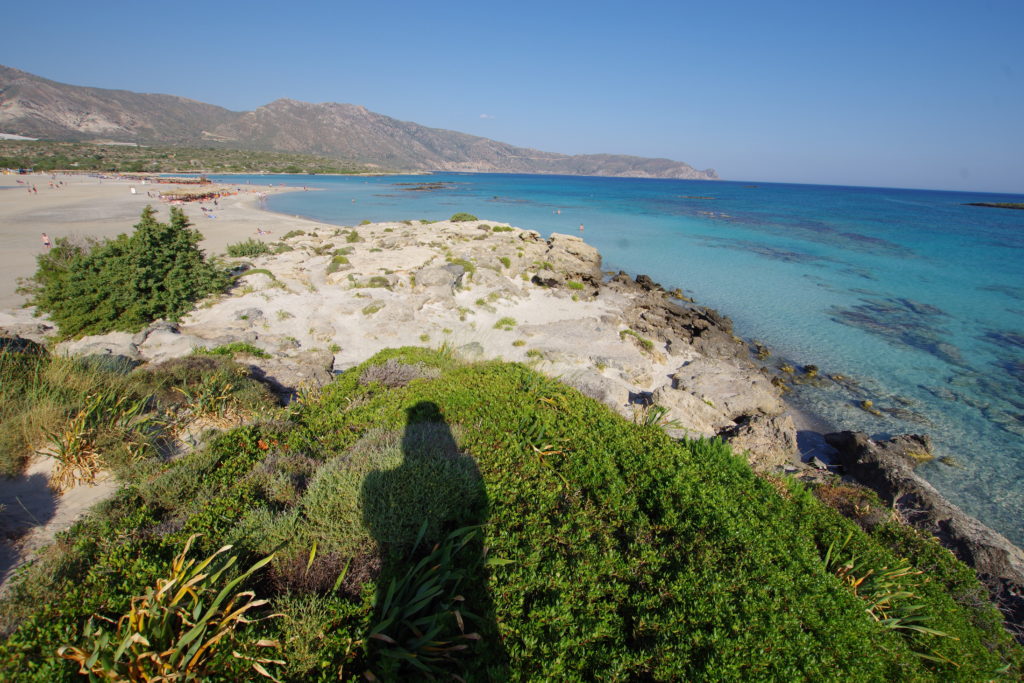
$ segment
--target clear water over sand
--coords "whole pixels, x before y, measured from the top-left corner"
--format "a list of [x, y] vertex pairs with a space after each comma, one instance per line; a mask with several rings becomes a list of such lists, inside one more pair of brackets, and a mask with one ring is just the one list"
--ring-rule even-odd
[[[793, 402], [838, 427], [857, 429], [876, 436], [905, 432], [930, 433], [940, 455], [954, 455], [961, 467], [932, 462], [919, 469], [945, 496], [1024, 546], [1024, 211], [963, 206], [969, 201], [1023, 201], [1021, 196], [887, 189], [748, 183], [476, 174], [439, 174], [430, 176], [373, 178], [252, 176], [252, 183], [281, 182], [317, 190], [273, 196], [267, 209], [352, 226], [363, 220], [442, 219], [460, 211], [542, 232], [580, 234], [603, 253], [606, 269], [647, 274], [667, 287], [675, 287], [732, 317], [739, 335], [764, 341], [772, 350], [771, 364], [817, 365], [822, 373], [848, 376], [852, 384], [803, 385], [797, 388]], [[433, 191], [408, 191], [409, 183], [450, 182]], [[870, 415], [857, 405], [867, 397], [883, 415]], [[223, 182], [247, 182], [245, 177], [226, 176]]]

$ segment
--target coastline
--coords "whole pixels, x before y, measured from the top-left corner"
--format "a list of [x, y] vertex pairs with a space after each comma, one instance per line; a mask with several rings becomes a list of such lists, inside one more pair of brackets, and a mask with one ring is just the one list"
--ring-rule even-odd
[[[259, 192], [301, 191], [298, 187], [245, 186], [249, 192], [224, 199], [212, 220], [190, 205], [185, 211], [204, 235], [207, 252], [253, 237], [254, 226], [270, 228], [268, 242], [280, 240], [289, 230], [305, 231], [289, 240], [287, 253], [250, 259], [252, 269], [271, 273], [243, 276], [237, 290], [193, 312], [177, 325], [156, 324], [138, 335], [119, 333], [64, 343], [57, 348], [72, 355], [111, 354], [154, 363], [190, 353], [192, 348], [243, 340], [275, 355], [271, 364], [254, 364], [281, 393], [295, 392], [304, 380], [329, 381], [331, 372], [351, 367], [384, 347], [446, 343], [468, 358], [497, 358], [529, 363], [632, 419], [653, 403], [668, 408], [670, 417], [687, 420], [678, 436], [722, 436], [729, 424], [744, 428], [727, 433], [737, 449], [750, 451], [755, 470], [796, 473], [820, 482], [827, 472], [799, 466], [794, 454], [823, 455], [824, 430], [833, 426], [789, 404], [750, 357], [746, 343], [734, 336], [730, 322], [716, 311], [695, 305], [676, 306], [651, 279], [619, 273], [608, 281], [596, 250], [575, 236], [556, 235], [546, 241], [537, 233], [487, 221], [433, 223], [428, 231], [417, 231], [411, 222], [376, 223], [351, 229], [269, 211], [261, 206]], [[101, 183], [80, 182], [81, 193], [53, 190], [50, 203], [35, 202], [44, 192], [1, 205], [0, 225], [7, 229], [11, 217], [49, 217], [51, 221], [101, 238], [130, 230], [138, 215], [123, 223], [124, 215], [154, 201], [143, 193], [130, 194], [131, 181], [105, 180]], [[0, 313], [0, 328], [31, 330], [32, 324], [25, 313]], [[332, 270], [332, 256], [346, 248], [356, 264]], [[68, 213], [85, 209], [85, 220]], [[63, 236], [51, 226], [52, 238]]]

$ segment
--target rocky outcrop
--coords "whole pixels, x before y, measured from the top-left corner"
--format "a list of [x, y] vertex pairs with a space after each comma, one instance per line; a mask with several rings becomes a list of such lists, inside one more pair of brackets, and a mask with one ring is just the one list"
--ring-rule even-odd
[[894, 508], [902, 519], [936, 538], [962, 561], [974, 569], [1010, 622], [1024, 627], [1024, 553], [1007, 539], [950, 503], [930, 484], [914, 472], [914, 466], [931, 458], [931, 443], [925, 435], [901, 435], [886, 441], [875, 442], [862, 433], [845, 431], [826, 435], [826, 441], [837, 450], [840, 464], [856, 480], [876, 491], [883, 500]]
[[744, 415], [738, 419], [734, 425], [722, 429], [717, 435], [727, 441], [735, 452], [746, 452], [750, 463], [755, 470], [760, 471], [782, 468], [791, 462], [792, 457], [798, 450], [795, 425], [792, 417], [788, 415], [767, 416], [763, 415]]
[[[599, 251], [574, 235], [554, 234], [546, 240], [536, 232], [476, 221], [442, 221], [425, 226], [393, 223], [359, 226], [357, 242], [348, 241], [349, 233], [323, 226], [288, 238], [289, 252], [259, 258], [251, 265], [261, 272], [240, 276], [245, 286], [176, 322], [157, 321], [135, 335], [116, 333], [65, 344], [64, 352], [116, 355], [152, 364], [235, 342], [245, 342], [271, 355], [266, 360], [239, 353], [236, 358], [285, 399], [304, 387], [316, 388], [330, 381], [332, 369], [348, 368], [385, 347], [446, 343], [467, 361], [499, 357], [533, 364], [542, 372], [558, 377], [631, 419], [653, 402], [669, 410], [664, 420], [680, 426], [679, 434], [726, 438], [761, 467], [776, 467], [795, 453], [795, 434], [779, 395], [733, 336], [730, 321], [709, 308], [679, 303], [646, 275], [632, 279], [622, 274], [604, 283]], [[347, 245], [346, 270], [335, 270], [328, 255], [342, 244]]]
[[246, 357], [245, 363], [250, 366], [254, 378], [268, 384], [273, 391], [284, 398], [288, 398], [303, 390], [318, 389], [331, 381], [334, 358], [333, 354], [324, 350], [311, 350], [299, 353], [291, 357], [275, 357], [266, 359], [251, 357]]
[[640, 297], [626, 310], [625, 319], [632, 329], [646, 336], [663, 341], [670, 351], [675, 347], [692, 347], [694, 351], [710, 358], [748, 358], [748, 353], [741, 341], [734, 336], [731, 320], [713, 309], [693, 304], [682, 305], [671, 300], [667, 291], [644, 274], [632, 281], [627, 274], [620, 271], [608, 284], [622, 292], [643, 292], [650, 295]]

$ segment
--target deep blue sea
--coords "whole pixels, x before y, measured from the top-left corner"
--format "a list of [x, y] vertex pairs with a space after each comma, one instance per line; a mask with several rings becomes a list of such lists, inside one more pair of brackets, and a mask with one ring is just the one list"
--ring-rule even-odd
[[[219, 182], [306, 185], [311, 191], [272, 196], [267, 209], [337, 224], [355, 225], [363, 220], [442, 219], [462, 211], [547, 234], [558, 232], [581, 235], [603, 253], [605, 269], [647, 274], [669, 288], [680, 287], [689, 295], [733, 318], [739, 336], [764, 342], [773, 352], [768, 364], [817, 365], [823, 374], [842, 374], [850, 381], [798, 386], [792, 402], [833, 426], [860, 430], [876, 436], [907, 432], [931, 434], [940, 456], [953, 456], [959, 466], [932, 461], [917, 470], [956, 503], [1024, 547], [1024, 211], [964, 206], [970, 201], [1023, 202], [1024, 196], [786, 184], [490, 174], [437, 174], [419, 177], [222, 176]], [[409, 183], [450, 182], [435, 191], [408, 191]], [[864, 398], [872, 401], [883, 417], [872, 416], [858, 406]]]

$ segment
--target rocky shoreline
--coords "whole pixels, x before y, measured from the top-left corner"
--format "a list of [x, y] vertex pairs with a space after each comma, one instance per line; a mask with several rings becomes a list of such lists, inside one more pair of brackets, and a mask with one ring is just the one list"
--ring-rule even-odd
[[[862, 434], [838, 433], [819, 437], [812, 447], [835, 450], [839, 467], [829, 465], [798, 446], [796, 422], [784, 399], [786, 378], [757, 362], [758, 352], [734, 334], [729, 318], [664, 289], [645, 276], [602, 272], [599, 252], [576, 236], [554, 234], [546, 240], [539, 233], [489, 221], [459, 221], [378, 223], [349, 228], [320, 225], [290, 232], [270, 248], [277, 253], [233, 260], [238, 274], [231, 292], [203, 303], [178, 323], [159, 321], [137, 333], [114, 333], [58, 343], [55, 352], [78, 356], [103, 356], [105, 361], [125, 365], [156, 364], [206, 348], [245, 342], [268, 356], [243, 355], [236, 357], [284, 398], [325, 385], [334, 375], [384, 348], [408, 345], [444, 346], [468, 360], [497, 359], [527, 363], [602, 402], [626, 418], [662, 425], [675, 437], [721, 437], [766, 477], [785, 472], [813, 483], [837, 477], [837, 468], [877, 493], [902, 519], [934, 536], [977, 571], [1012, 624], [1024, 621], [1024, 554], [1003, 537], [960, 511], [914, 473], [906, 449], [926, 446], [903, 436], [877, 445]], [[0, 313], [0, 334], [42, 341], [52, 332], [46, 322], [22, 312]]]

